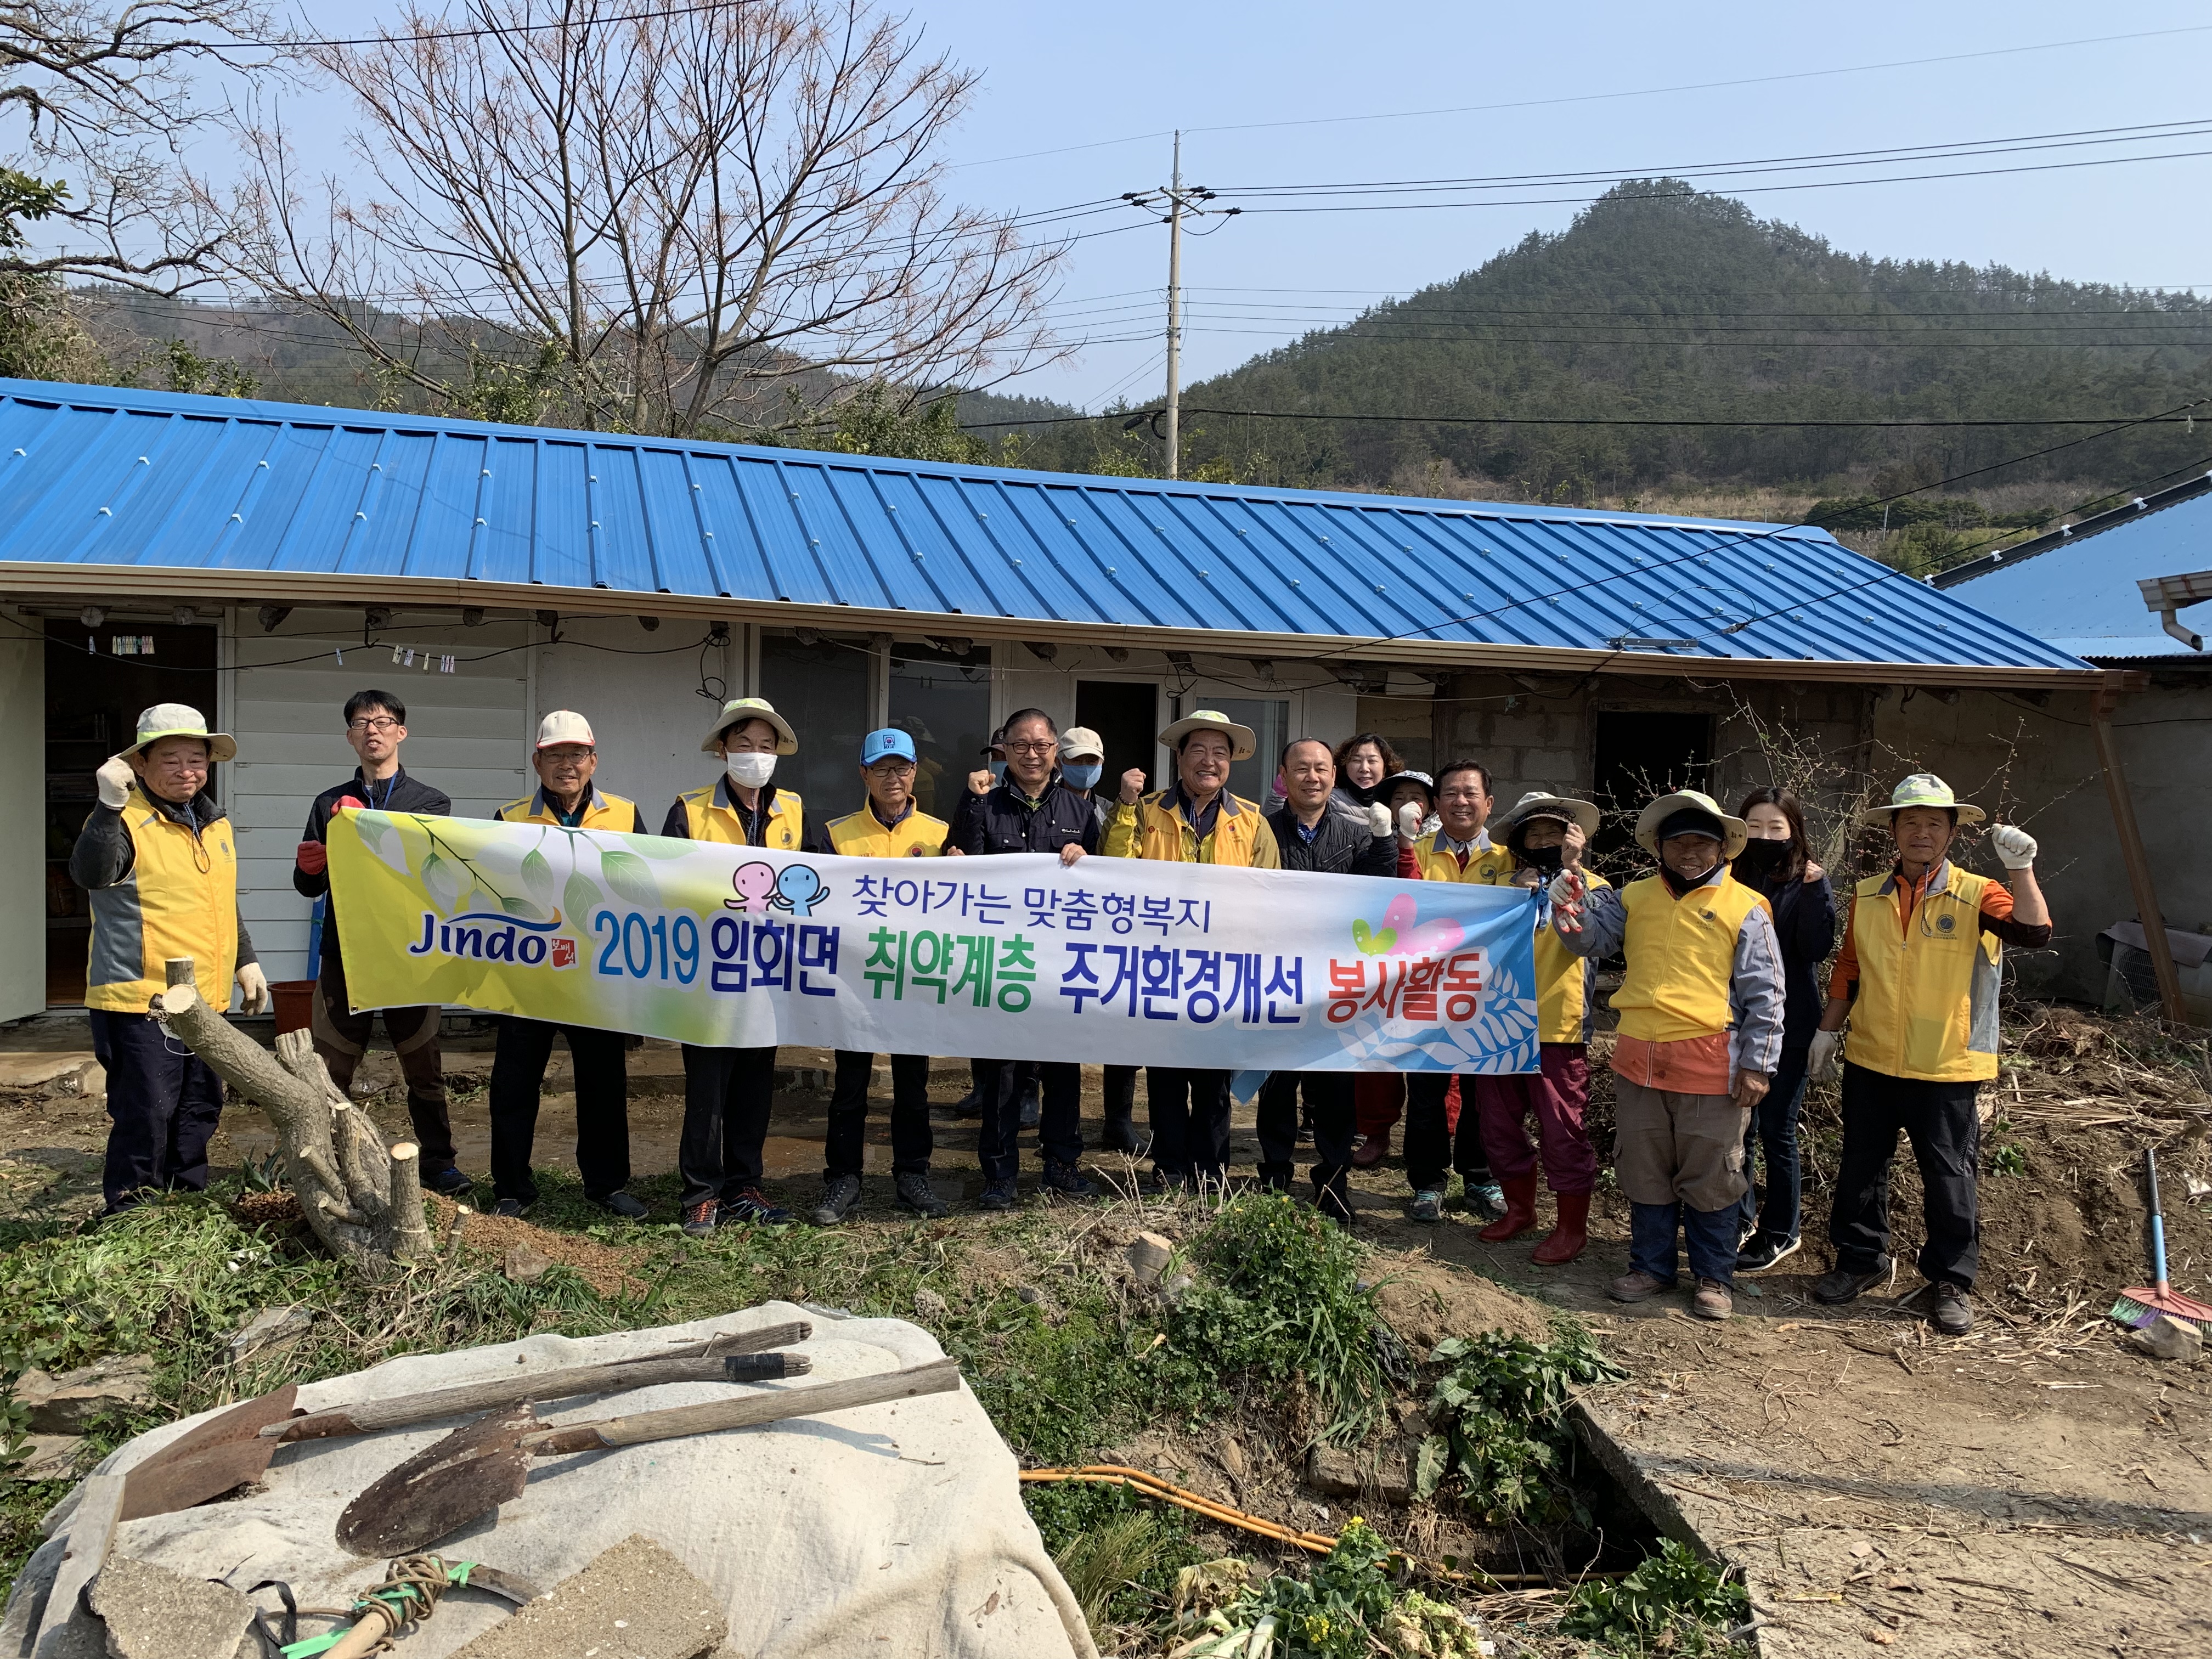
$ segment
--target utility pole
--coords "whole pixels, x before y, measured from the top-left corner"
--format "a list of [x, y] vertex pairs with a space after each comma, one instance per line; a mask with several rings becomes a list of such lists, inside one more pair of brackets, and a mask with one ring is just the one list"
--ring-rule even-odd
[[1165, 351], [1166, 372], [1164, 416], [1167, 454], [1166, 476], [1171, 479], [1179, 477], [1180, 447], [1180, 356], [1182, 324], [1180, 252], [1183, 220], [1214, 210], [1232, 217], [1240, 209], [1208, 210], [1198, 205], [1213, 198], [1215, 192], [1200, 187], [1185, 187], [1181, 178], [1179, 130], [1175, 132], [1170, 185], [1158, 191], [1125, 193], [1123, 199], [1138, 207], [1155, 210], [1164, 208], [1164, 219], [1170, 231]]

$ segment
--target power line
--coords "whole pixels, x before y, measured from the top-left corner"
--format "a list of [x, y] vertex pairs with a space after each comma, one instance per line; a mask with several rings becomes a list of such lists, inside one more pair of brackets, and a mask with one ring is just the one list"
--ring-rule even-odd
[[[1437, 416], [1234, 410], [1185, 406], [1185, 413], [1228, 418], [1338, 422], [1364, 424], [1480, 425], [1822, 429], [1943, 428], [2002, 428], [2103, 425], [2118, 420], [2125, 427], [2163, 423], [2190, 423], [2188, 411], [2201, 406], [2202, 400], [2150, 416], [2035, 417], [1991, 419], [1820, 419], [1611, 417], [1545, 417], [1510, 416]], [[1006, 421], [960, 422], [967, 429], [1150, 418], [1152, 410], [1139, 410]]]
[[732, 9], [755, 0], [705, 0], [701, 3], [606, 17], [550, 21], [540, 23], [483, 26], [463, 29], [442, 30], [345, 39], [302, 36], [272, 42], [237, 36], [240, 44], [275, 51], [300, 48], [356, 48], [395, 44], [429, 43], [560, 31], [619, 27], [633, 23], [671, 20]]

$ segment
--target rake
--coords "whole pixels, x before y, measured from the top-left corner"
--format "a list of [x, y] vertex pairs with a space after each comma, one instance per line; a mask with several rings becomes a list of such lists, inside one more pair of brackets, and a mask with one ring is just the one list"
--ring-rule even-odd
[[2110, 1317], [2117, 1322], [2136, 1328], [2147, 1328], [2164, 1316], [2194, 1326], [2201, 1331], [2212, 1323], [2212, 1306], [2172, 1291], [2168, 1281], [2164, 1231], [2154, 1150], [2146, 1146], [2144, 1156], [2149, 1206], [2152, 1268], [2155, 1282], [2152, 1286], [2124, 1289], [2111, 1310]]

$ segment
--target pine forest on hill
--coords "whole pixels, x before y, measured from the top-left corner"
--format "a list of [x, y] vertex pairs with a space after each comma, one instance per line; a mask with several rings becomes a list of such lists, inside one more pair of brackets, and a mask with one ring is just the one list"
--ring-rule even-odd
[[[1994, 267], [1863, 257], [1674, 180], [1626, 180], [1555, 234], [1533, 234], [1473, 270], [1303, 337], [1184, 391], [1182, 476], [1212, 481], [1814, 519], [1915, 568], [1942, 562], [1992, 534], [2034, 526], [2105, 492], [2138, 489], [2206, 460], [2212, 437], [2179, 420], [2069, 444], [2096, 427], [1790, 428], [1790, 421], [1998, 421], [2148, 416], [2212, 394], [2212, 298], [2066, 281]], [[86, 325], [126, 379], [313, 403], [412, 407], [322, 324], [277, 312], [108, 294], [78, 295]], [[981, 390], [921, 403], [874, 389], [840, 417], [791, 430], [783, 380], [760, 428], [728, 436], [1068, 471], [1158, 475], [1162, 447], [1135, 403], [1094, 421], [1067, 422], [1065, 404]], [[532, 419], [529, 368], [489, 354], [471, 374], [467, 416]], [[1869, 500], [1984, 469], [1970, 482], [1891, 508], [1887, 542]], [[1501, 415], [1559, 421], [1689, 420], [1745, 423], [1701, 427], [1491, 423]], [[803, 402], [851, 389], [824, 376], [799, 377]], [[1246, 410], [1382, 418], [1255, 419], [1200, 411]], [[1997, 465], [2057, 445], [2040, 459]]]

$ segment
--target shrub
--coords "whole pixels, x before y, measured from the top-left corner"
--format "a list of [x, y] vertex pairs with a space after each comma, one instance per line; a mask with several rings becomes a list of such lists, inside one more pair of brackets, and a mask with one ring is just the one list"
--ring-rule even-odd
[[1579, 1585], [1568, 1602], [1559, 1626], [1562, 1632], [1630, 1654], [1707, 1655], [1726, 1645], [1727, 1633], [1749, 1618], [1749, 1597], [1742, 1583], [1717, 1572], [1680, 1542], [1668, 1539], [1658, 1552], [1619, 1581], [1589, 1580]]
[[1561, 1479], [1573, 1448], [1563, 1413], [1576, 1389], [1625, 1375], [1600, 1353], [1586, 1333], [1577, 1330], [1556, 1343], [1541, 1344], [1495, 1332], [1439, 1343], [1432, 1357], [1452, 1366], [1435, 1384], [1427, 1413], [1434, 1431], [1423, 1443], [1416, 1461], [1416, 1490], [1425, 1498], [1448, 1484], [1474, 1510], [1488, 1520], [1556, 1520], [1568, 1514], [1584, 1521], [1580, 1501]]

